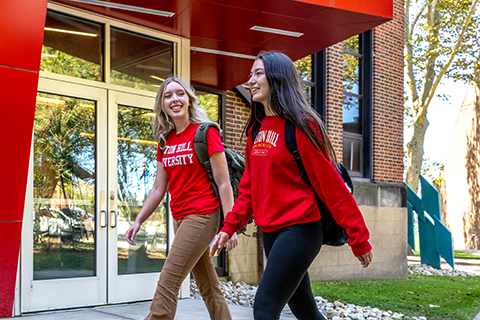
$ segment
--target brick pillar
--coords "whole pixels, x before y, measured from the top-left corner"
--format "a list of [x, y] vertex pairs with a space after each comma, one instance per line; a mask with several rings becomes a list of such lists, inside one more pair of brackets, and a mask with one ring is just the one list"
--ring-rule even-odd
[[373, 90], [373, 181], [386, 183], [401, 184], [403, 180], [403, 136], [404, 78], [404, 0], [394, 0], [394, 19], [374, 29]]
[[245, 137], [242, 137], [242, 133], [245, 125], [248, 120], [250, 111], [249, 107], [238, 95], [238, 94], [232, 91], [226, 91], [226, 144], [228, 148], [233, 150], [243, 155], [245, 151], [246, 140]]
[[344, 162], [342, 161], [343, 153], [343, 120], [342, 116], [343, 112], [343, 43], [341, 42], [329, 47], [327, 50], [327, 71], [326, 114], [324, 118], [326, 122], [326, 130], [331, 140], [339, 161]]

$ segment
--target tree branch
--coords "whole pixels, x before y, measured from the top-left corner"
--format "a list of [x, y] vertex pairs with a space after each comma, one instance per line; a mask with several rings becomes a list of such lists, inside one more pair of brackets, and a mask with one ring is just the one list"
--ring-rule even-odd
[[438, 39], [439, 35], [438, 26], [440, 17], [436, 7], [436, 2], [429, 0], [427, 4], [427, 23], [429, 28], [428, 41], [428, 51], [426, 65], [426, 69], [424, 77], [423, 86], [421, 96], [422, 96], [421, 101], [418, 105], [421, 106], [419, 115], [422, 116], [427, 113], [428, 105], [426, 102], [431, 93], [435, 77], [435, 65], [438, 54], [437, 50], [438, 46]]
[[425, 2], [422, 7], [421, 7], [419, 11], [412, 22], [410, 28], [410, 32], [409, 36], [411, 40], [413, 37], [413, 31], [416, 24], [421, 16], [423, 12], [426, 8], [427, 6], [427, 2]]
[[[413, 107], [413, 103], [418, 99], [418, 95], [416, 87], [416, 81], [413, 68], [413, 48], [411, 42], [413, 32], [413, 28], [416, 22], [411, 24], [409, 22], [410, 14], [411, 0], [406, 0], [405, 5], [405, 17], [404, 15], [405, 23], [404, 21], [405, 27], [405, 37], [404, 41], [407, 53], [406, 60], [407, 72], [407, 76], [409, 80], [407, 83], [409, 86], [410, 95], [412, 102], [412, 109]], [[419, 16], [417, 14], [417, 19]]]
[[427, 107], [431, 101], [440, 82], [442, 78], [446, 73], [458, 51], [463, 41], [466, 32], [470, 23], [472, 17], [476, 9], [477, 3], [478, 5], [479, 0], [475, 0], [472, 5], [467, 16], [463, 25], [462, 30], [460, 34], [454, 47], [454, 49], [447, 62], [440, 72], [431, 88], [428, 98], [425, 103]]

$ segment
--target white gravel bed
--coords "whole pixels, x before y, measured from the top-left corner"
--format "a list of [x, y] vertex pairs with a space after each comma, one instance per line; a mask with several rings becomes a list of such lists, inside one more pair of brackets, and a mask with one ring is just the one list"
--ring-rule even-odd
[[421, 275], [436, 276], [477, 276], [477, 275], [471, 272], [462, 271], [455, 269], [442, 269], [440, 270], [424, 264], [413, 264], [408, 266], [409, 274]]
[[[425, 320], [428, 318], [422, 317], [410, 317], [390, 310], [386, 311], [381, 310], [369, 306], [363, 307], [350, 304], [345, 304], [340, 301], [330, 302], [318, 295], [315, 299], [319, 310], [327, 319], [336, 320], [375, 320], [398, 319]], [[243, 283], [221, 282], [221, 289], [226, 298], [228, 304], [243, 306], [252, 307], [257, 289], [257, 287]], [[446, 269], [439, 270], [423, 264], [413, 264], [408, 266], [408, 274], [436, 276], [477, 276], [473, 273], [458, 270]], [[191, 297], [201, 299], [198, 289], [194, 281], [191, 285]], [[284, 313], [291, 313], [287, 305], [284, 310]]]
[[[345, 304], [339, 301], [329, 302], [321, 297], [315, 297], [319, 311], [328, 319], [335, 320], [347, 319], [352, 320], [373, 320], [396, 319], [426, 320], [426, 317], [407, 317], [402, 314], [389, 311], [383, 311], [376, 308], [368, 307], [361, 307], [350, 304]], [[221, 289], [229, 304], [252, 307], [257, 289], [257, 287], [243, 283], [221, 282]], [[191, 297], [201, 299], [198, 289], [194, 281], [191, 285]], [[285, 313], [291, 313], [287, 306], [284, 310]]]

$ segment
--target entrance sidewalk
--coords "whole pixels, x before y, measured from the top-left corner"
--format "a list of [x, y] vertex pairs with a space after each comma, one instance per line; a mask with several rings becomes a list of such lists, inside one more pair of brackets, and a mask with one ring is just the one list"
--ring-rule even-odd
[[[6, 318], [9, 319], [42, 320], [84, 320], [88, 319], [101, 320], [142, 320], [148, 315], [149, 311], [150, 301], [143, 302], [106, 306], [84, 308], [60, 311], [44, 312], [32, 314], [25, 314], [18, 318]], [[209, 320], [210, 318], [202, 299], [197, 299], [189, 298], [187, 299], [179, 299], [177, 313], [175, 320]], [[233, 305], [229, 305], [233, 320], [253, 320], [253, 308]], [[285, 320], [295, 319], [294, 315], [282, 315], [280, 319]]]
[[[45, 312], [30, 314], [25, 314], [18, 318], [6, 318], [9, 319], [42, 320], [84, 320], [88, 319], [101, 320], [116, 320], [120, 319], [127, 320], [142, 320], [147, 316], [149, 311], [150, 301], [115, 305], [81, 308], [68, 310]], [[188, 299], [180, 299], [178, 303], [177, 314], [174, 320], [210, 320], [209, 315], [202, 300], [190, 298]], [[480, 260], [459, 259], [455, 259], [455, 269], [472, 272], [480, 276]], [[229, 305], [230, 310], [234, 320], [253, 320], [253, 309], [249, 307]], [[279, 320], [289, 320], [296, 319], [292, 314], [282, 314]], [[408, 264], [421, 262], [419, 257], [408, 256]], [[474, 320], [480, 320], [480, 313], [473, 319]], [[442, 268], [449, 268], [449, 266], [442, 264]]]

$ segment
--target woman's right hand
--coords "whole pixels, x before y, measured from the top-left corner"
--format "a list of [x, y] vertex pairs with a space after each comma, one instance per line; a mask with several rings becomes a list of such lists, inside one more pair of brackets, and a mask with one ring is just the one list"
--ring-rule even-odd
[[361, 263], [362, 267], [364, 268], [368, 267], [368, 266], [371, 262], [373, 258], [373, 254], [372, 251], [370, 251], [360, 256], [357, 256], [357, 258]]
[[229, 236], [226, 232], [222, 232], [221, 230], [215, 237], [210, 249], [210, 257], [213, 257], [216, 253], [220, 253], [221, 251], [228, 241], [230, 237]]
[[136, 235], [139, 230], [141, 225], [139, 223], [135, 222], [134, 223], [127, 231], [126, 234], [126, 240], [128, 243], [132, 245], [136, 245], [134, 241], [133, 241]]

